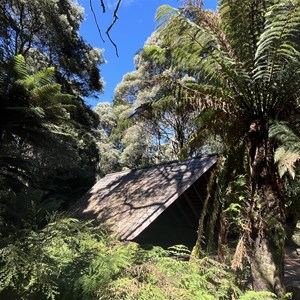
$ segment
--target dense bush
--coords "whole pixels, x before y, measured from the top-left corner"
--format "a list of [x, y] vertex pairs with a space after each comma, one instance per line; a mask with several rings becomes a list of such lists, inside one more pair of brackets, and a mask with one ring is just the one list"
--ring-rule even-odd
[[[238, 288], [235, 274], [227, 267], [209, 258], [197, 259], [190, 259], [189, 252], [184, 246], [176, 246], [165, 250], [159, 247], [154, 247], [150, 250], [145, 250], [134, 243], [122, 243], [108, 233], [107, 228], [94, 228], [91, 223], [81, 222], [75, 219], [60, 219], [50, 222], [43, 230], [24, 232], [22, 236], [9, 243], [0, 250], [0, 299], [72, 299], [131, 300], [136, 299], [140, 300], [181, 299], [191, 300], [196, 299], [259, 299], [259, 293], [249, 292], [245, 294]], [[263, 299], [272, 299], [271, 295], [264, 294]]]

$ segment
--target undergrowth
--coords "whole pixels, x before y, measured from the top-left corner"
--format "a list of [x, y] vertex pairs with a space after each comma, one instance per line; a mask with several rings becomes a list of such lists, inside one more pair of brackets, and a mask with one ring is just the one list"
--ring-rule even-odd
[[154, 247], [150, 250], [144, 250], [135, 243], [122, 243], [108, 233], [106, 229], [93, 227], [91, 223], [81, 222], [75, 219], [62, 219], [51, 222], [42, 230], [25, 232], [23, 236], [13, 240], [0, 250], [0, 299], [79, 299], [88, 300], [92, 299], [111, 300], [170, 300], [174, 299], [191, 300], [239, 299], [246, 300], [273, 299], [273, 295], [269, 293], [256, 293], [252, 291], [245, 292], [239, 288], [236, 274], [227, 266], [209, 258], [197, 259], [190, 258], [188, 249], [183, 246], [175, 246], [165, 250], [159, 247]]

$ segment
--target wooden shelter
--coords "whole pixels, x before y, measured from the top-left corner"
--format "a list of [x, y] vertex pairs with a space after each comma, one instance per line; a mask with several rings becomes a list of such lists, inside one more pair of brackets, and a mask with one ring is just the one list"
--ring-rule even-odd
[[191, 247], [196, 240], [197, 234], [198, 221], [206, 194], [206, 188], [210, 172], [217, 159], [216, 155], [177, 162], [170, 162], [146, 168], [109, 174], [101, 179], [76, 203], [74, 215], [81, 219], [93, 218], [97, 223], [109, 222], [112, 226], [112, 230], [116, 232], [122, 240], [132, 240], [144, 244], [160, 245], [165, 247], [175, 244], [184, 244]]

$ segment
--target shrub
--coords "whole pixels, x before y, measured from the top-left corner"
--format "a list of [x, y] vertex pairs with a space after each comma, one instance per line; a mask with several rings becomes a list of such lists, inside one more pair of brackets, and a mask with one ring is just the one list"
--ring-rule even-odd
[[244, 299], [271, 299], [271, 294], [249, 292], [244, 294], [238, 286], [235, 273], [227, 266], [209, 258], [197, 259], [191, 259], [187, 248], [183, 246], [175, 246], [165, 250], [159, 247], [154, 247], [150, 250], [145, 250], [134, 243], [122, 243], [108, 233], [107, 227], [93, 227], [90, 222], [81, 222], [75, 219], [62, 219], [51, 222], [42, 230], [28, 232], [0, 250], [0, 297], [7, 300], [14, 299], [78, 299], [87, 300], [91, 299], [108, 300], [177, 300]]

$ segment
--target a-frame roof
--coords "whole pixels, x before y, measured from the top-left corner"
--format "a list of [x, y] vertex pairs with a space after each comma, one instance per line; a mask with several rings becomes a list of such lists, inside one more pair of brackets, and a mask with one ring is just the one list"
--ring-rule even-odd
[[108, 222], [112, 224], [112, 228], [119, 236], [122, 240], [132, 240], [136, 237], [146, 228], [168, 207], [198, 179], [217, 162], [217, 156], [208, 156], [210, 157], [196, 158], [180, 162], [173, 162], [162, 164], [147, 168], [109, 174], [101, 179], [77, 202], [74, 215], [79, 218], [93, 218], [97, 223]]

